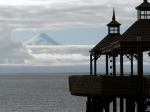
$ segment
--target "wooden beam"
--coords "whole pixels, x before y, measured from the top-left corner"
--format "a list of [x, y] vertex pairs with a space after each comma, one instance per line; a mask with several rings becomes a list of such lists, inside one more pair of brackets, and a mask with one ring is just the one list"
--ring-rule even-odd
[[97, 58], [95, 53], [94, 58], [94, 75], [97, 75]]
[[120, 99], [120, 112], [124, 112], [124, 100], [121, 96]]
[[124, 72], [123, 59], [123, 55], [124, 54], [120, 53], [120, 76], [124, 76]]
[[134, 70], [133, 65], [133, 54], [131, 54], [131, 77], [133, 74], [133, 68]]
[[138, 56], [138, 65], [137, 63], [138, 67], [137, 70], [138, 68], [138, 75], [142, 77], [143, 75], [143, 52], [141, 51], [139, 51]]
[[113, 55], [113, 76], [116, 76], [116, 57], [117, 56]]
[[108, 55], [106, 53], [106, 75], [110, 74], [108, 73], [109, 71], [108, 59]]
[[94, 74], [93, 73], [93, 65], [92, 54], [90, 54], [90, 75]]
[[116, 97], [113, 101], [113, 112], [117, 112], [117, 106]]

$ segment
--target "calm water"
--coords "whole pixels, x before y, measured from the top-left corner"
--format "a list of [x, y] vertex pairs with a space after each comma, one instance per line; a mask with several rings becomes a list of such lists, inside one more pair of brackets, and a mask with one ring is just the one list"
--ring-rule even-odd
[[68, 75], [62, 74], [13, 74], [0, 74], [0, 112], [85, 112], [85, 102], [86, 98], [78, 97], [71, 96], [68, 89]]

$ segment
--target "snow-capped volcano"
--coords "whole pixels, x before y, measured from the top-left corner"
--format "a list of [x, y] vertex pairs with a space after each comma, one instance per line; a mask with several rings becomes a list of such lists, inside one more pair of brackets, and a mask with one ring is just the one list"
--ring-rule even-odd
[[25, 45], [59, 45], [59, 43], [58, 43], [47, 34], [45, 33], [41, 33], [37, 35], [25, 42]]

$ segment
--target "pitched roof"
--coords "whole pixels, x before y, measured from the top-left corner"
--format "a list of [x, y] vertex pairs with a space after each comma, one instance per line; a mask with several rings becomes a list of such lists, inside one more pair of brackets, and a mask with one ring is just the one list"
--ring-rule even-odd
[[111, 43], [118, 40], [121, 36], [120, 34], [108, 34], [104, 39], [97, 44], [94, 48], [89, 51], [92, 52], [99, 52], [99, 54], [102, 50], [104, 48], [110, 45], [110, 43]]
[[138, 10], [150, 10], [150, 3], [146, 0], [144, 0], [144, 2], [135, 8]]
[[131, 27], [129, 27], [127, 31], [123, 33], [121, 39], [120, 37], [120, 41], [137, 41], [137, 37], [141, 37], [141, 41], [150, 41], [150, 20], [146, 19], [148, 20], [139, 19], [141, 20], [137, 20]]

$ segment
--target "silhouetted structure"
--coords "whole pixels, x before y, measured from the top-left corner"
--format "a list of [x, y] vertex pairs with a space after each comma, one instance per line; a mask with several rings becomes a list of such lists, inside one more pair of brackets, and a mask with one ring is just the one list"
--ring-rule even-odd
[[[112, 102], [113, 106], [113, 112], [117, 112], [117, 108], [118, 106], [121, 112], [147, 112], [150, 105], [150, 76], [143, 75], [143, 52], [150, 51], [150, 3], [146, 0], [136, 8], [138, 13], [138, 18], [136, 22], [126, 31], [121, 35], [120, 32], [120, 23], [116, 21], [115, 12], [113, 9], [113, 14], [112, 21], [108, 25], [108, 35], [93, 48], [90, 52], [90, 72], [91, 76], [70, 76], [69, 79], [70, 91], [72, 95], [87, 96], [87, 112], [109, 112], [110, 110], [109, 106]], [[97, 61], [102, 55], [106, 55], [106, 75], [97, 75]], [[131, 71], [129, 76], [124, 75], [124, 55], [130, 60], [131, 64]], [[116, 57], [120, 56], [120, 72], [119, 76], [116, 76]], [[133, 74], [133, 70], [134, 68], [133, 63], [134, 57], [137, 61], [137, 75]], [[121, 103], [116, 103], [116, 99]], [[112, 68], [112, 72], [108, 72], [111, 70]], [[112, 65], [109, 64], [112, 63]]]

